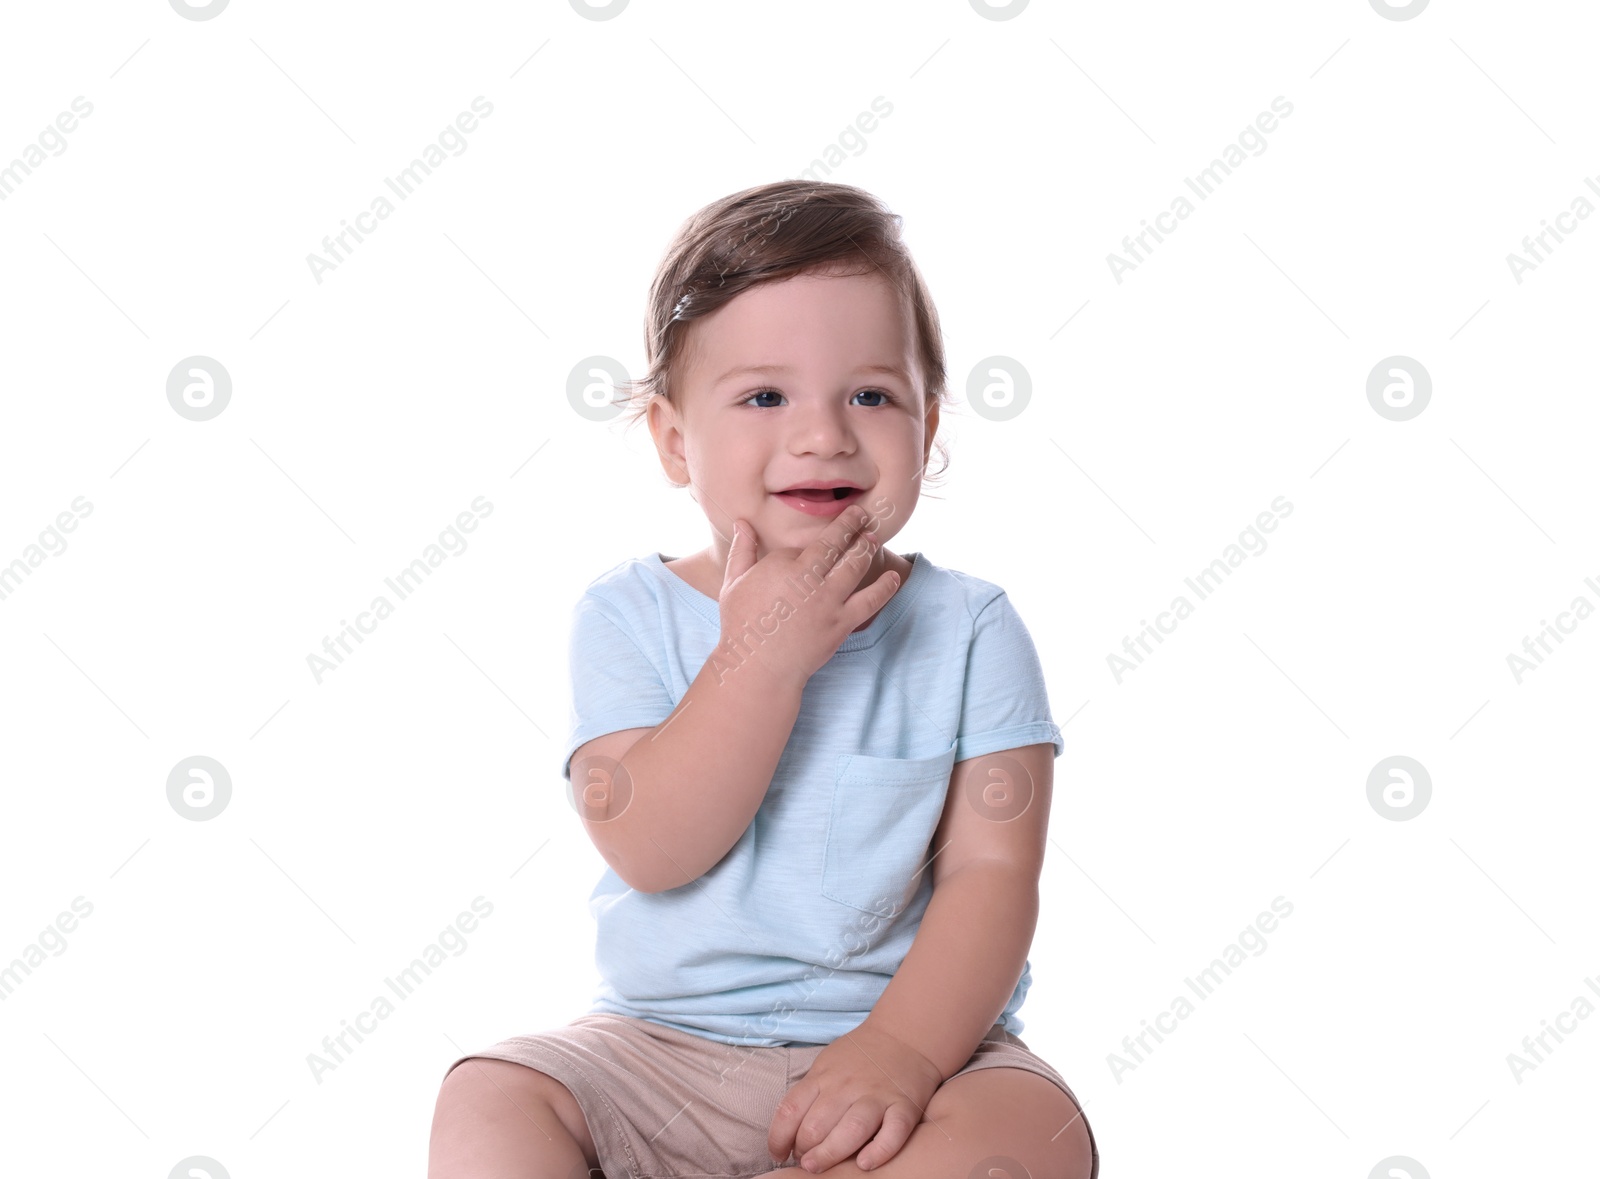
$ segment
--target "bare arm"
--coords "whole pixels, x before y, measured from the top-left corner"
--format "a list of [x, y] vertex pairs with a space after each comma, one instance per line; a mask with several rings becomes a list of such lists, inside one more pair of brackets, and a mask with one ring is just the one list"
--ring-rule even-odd
[[871, 543], [850, 544], [872, 517], [854, 508], [834, 520], [808, 549], [778, 549], [757, 560], [755, 534], [741, 529], [731, 547], [721, 599], [722, 632], [718, 644], [669, 718], [651, 729], [626, 730], [586, 743], [573, 754], [572, 779], [585, 790], [579, 806], [592, 841], [618, 876], [639, 892], [657, 892], [689, 884], [721, 860], [746, 830], [760, 807], [797, 718], [805, 685], [849, 633], [881, 609], [898, 586], [898, 577], [888, 572], [864, 589], [855, 589], [873, 554]]
[[[590, 838], [617, 875], [639, 892], [656, 892], [688, 884], [720, 861], [754, 819], [797, 718], [804, 685], [772, 676], [750, 661], [729, 670], [718, 648], [701, 670], [672, 714], [655, 728], [628, 730], [586, 743], [573, 756], [573, 781], [591, 784], [581, 809]], [[627, 744], [620, 757], [605, 748]]]
[[1022, 974], [1036, 928], [1039, 909], [1038, 881], [1042, 870], [1052, 798], [1054, 749], [1051, 743], [1038, 743], [962, 761], [955, 766], [943, 816], [933, 838], [933, 892], [909, 952], [865, 1021], [921, 1052], [947, 1079], [960, 1069], [1004, 1010]]

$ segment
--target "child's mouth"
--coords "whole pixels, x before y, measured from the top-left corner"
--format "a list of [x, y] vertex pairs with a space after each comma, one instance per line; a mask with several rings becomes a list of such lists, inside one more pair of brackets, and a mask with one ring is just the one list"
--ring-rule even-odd
[[842, 512], [844, 508], [864, 494], [861, 490], [853, 488], [834, 488], [830, 489], [812, 489], [785, 491], [776, 494], [792, 507], [809, 515], [822, 516], [834, 516]]
[[845, 498], [850, 494], [856, 494], [855, 489], [846, 487], [837, 487], [829, 489], [799, 489], [782, 493], [788, 495], [793, 495], [819, 502]]

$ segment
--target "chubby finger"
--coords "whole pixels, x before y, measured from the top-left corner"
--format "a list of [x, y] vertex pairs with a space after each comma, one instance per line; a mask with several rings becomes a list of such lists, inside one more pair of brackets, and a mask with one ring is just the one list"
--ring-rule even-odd
[[735, 521], [735, 530], [730, 546], [723, 584], [725, 588], [751, 568], [755, 563], [757, 545], [753, 530], [747, 522], [741, 519]]
[[843, 560], [857, 535], [868, 529], [873, 524], [873, 516], [858, 504], [850, 506], [830, 523], [811, 545], [802, 551], [801, 558], [804, 565], [824, 576]]
[[823, 1143], [839, 1122], [849, 1107], [840, 1105], [837, 1100], [829, 1101], [820, 1092], [796, 1128], [793, 1151], [797, 1161], [802, 1160]]
[[921, 1120], [921, 1115], [911, 1107], [901, 1104], [894, 1104], [885, 1111], [881, 1130], [856, 1155], [857, 1166], [863, 1170], [870, 1170], [884, 1164], [897, 1155], [909, 1139], [912, 1132]]
[[825, 575], [825, 580], [829, 583], [852, 588], [870, 566], [883, 543], [871, 533], [864, 532], [857, 535], [846, 547]]
[[900, 575], [892, 570], [888, 570], [868, 586], [855, 592], [848, 600], [854, 610], [852, 628], [858, 627], [878, 613], [892, 597], [901, 583]]
[[815, 1085], [805, 1087], [807, 1082], [803, 1079], [788, 1091], [779, 1103], [769, 1128], [768, 1145], [769, 1155], [780, 1164], [785, 1163], [797, 1146], [796, 1138], [801, 1121], [809, 1111], [817, 1093]]
[[874, 1137], [880, 1126], [882, 1113], [875, 1104], [863, 1099], [850, 1107], [840, 1118], [823, 1140], [800, 1157], [800, 1165], [807, 1171], [819, 1173], [850, 1157]]

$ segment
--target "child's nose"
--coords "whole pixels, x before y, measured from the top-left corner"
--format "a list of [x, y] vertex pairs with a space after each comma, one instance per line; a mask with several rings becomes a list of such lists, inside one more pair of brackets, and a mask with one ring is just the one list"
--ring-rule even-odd
[[819, 408], [797, 418], [790, 446], [800, 448], [800, 454], [808, 451], [826, 454], [833, 454], [850, 449], [853, 445], [853, 434], [844, 415], [831, 408]]

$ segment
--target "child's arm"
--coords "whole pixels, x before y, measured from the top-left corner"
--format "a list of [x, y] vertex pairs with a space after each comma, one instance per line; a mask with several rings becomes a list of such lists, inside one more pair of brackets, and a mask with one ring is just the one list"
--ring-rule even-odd
[[[626, 730], [589, 741], [573, 753], [572, 774], [575, 792], [591, 783], [582, 813], [590, 838], [614, 872], [636, 891], [651, 893], [685, 885], [719, 862], [754, 819], [798, 715], [804, 683], [769, 674], [752, 660], [730, 674], [715, 656], [707, 661], [672, 714], [655, 728]], [[591, 805], [608, 799], [610, 806]]]
[[917, 1049], [948, 1078], [963, 1066], [1004, 1010], [1020, 978], [1035, 931], [1039, 907], [1038, 884], [1046, 848], [1053, 779], [1054, 748], [1047, 742], [980, 756], [955, 765], [944, 813], [932, 841], [933, 892], [909, 952], [865, 1021]]
[[[862, 1024], [825, 1048], [804, 1078], [786, 1093], [769, 1128], [769, 1153], [780, 1161], [792, 1151], [809, 1170], [824, 1171], [853, 1154], [863, 1170], [894, 1158], [921, 1120], [933, 1092], [964, 1065], [1003, 1011], [1022, 974], [1039, 914], [1038, 881], [1045, 852], [1053, 773], [1053, 743], [1039, 743], [970, 758], [956, 764], [944, 812], [932, 841], [933, 892], [906, 957]], [[884, 1111], [865, 1125], [844, 1115], [865, 1105]]]
[[616, 874], [638, 892], [657, 892], [687, 885], [723, 859], [754, 819], [794, 727], [806, 683], [851, 632], [880, 610], [899, 585], [898, 575], [887, 571], [866, 588], [856, 588], [876, 548], [871, 515], [855, 504], [833, 520], [805, 550], [777, 549], [758, 559], [758, 539], [741, 519], [731, 546], [720, 599], [721, 635], [717, 646], [670, 716], [654, 729], [623, 730], [589, 742], [574, 752], [573, 783], [585, 783], [584, 822], [593, 842]]

